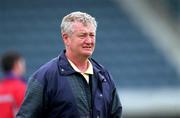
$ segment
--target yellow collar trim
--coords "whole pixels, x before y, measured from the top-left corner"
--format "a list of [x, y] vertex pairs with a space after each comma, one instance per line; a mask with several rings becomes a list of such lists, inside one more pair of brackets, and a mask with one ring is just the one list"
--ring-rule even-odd
[[77, 72], [84, 74], [89, 74], [87, 75], [91, 74], [95, 74], [93, 72], [93, 68], [92, 64], [88, 59], [88, 67], [86, 71], [85, 72], [81, 72], [77, 67], [72, 61], [68, 59], [69, 62], [73, 69]]

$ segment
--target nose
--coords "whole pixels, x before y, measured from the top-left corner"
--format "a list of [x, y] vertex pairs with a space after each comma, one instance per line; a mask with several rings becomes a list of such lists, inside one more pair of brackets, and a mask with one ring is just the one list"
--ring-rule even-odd
[[89, 36], [87, 36], [86, 40], [85, 38], [85, 43], [90, 44], [92, 43], [92, 38]]

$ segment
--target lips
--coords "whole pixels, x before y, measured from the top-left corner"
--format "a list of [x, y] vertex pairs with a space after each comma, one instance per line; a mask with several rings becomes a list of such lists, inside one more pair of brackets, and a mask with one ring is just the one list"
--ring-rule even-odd
[[82, 48], [88, 48], [88, 49], [93, 47], [89, 46], [85, 46]]
[[91, 47], [82, 47], [85, 49], [91, 49]]

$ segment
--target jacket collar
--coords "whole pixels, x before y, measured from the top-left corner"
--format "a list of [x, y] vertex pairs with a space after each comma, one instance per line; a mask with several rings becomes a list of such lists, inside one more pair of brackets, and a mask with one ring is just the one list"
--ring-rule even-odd
[[[59, 56], [58, 61], [58, 66], [59, 70], [62, 75], [70, 75], [76, 73], [76, 72], [71, 66], [65, 54], [66, 50], [63, 50]], [[91, 58], [89, 59], [92, 64], [94, 73], [96, 73], [96, 74], [102, 71], [101, 69], [96, 66], [98, 65], [95, 64]]]
[[65, 54], [66, 51], [64, 49], [59, 56], [58, 60], [58, 64], [59, 70], [62, 75], [71, 75], [72, 74], [77, 72], [73, 69], [68, 61], [68, 60]]

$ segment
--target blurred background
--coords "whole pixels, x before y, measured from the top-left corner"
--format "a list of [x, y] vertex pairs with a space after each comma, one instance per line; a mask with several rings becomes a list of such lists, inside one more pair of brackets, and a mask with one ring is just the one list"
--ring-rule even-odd
[[[95, 17], [98, 23], [96, 48], [93, 56], [96, 60], [107, 68], [111, 73], [116, 84], [123, 107], [123, 114], [124, 118], [176, 118], [180, 117], [180, 34], [180, 0], [60, 0], [0, 0], [0, 55], [9, 50], [14, 50], [20, 52], [25, 57], [27, 66], [26, 81], [28, 81], [28, 77], [43, 64], [58, 55], [64, 48], [60, 32], [60, 24], [63, 17], [69, 13], [75, 11], [79, 11], [86, 12]], [[1, 72], [0, 76], [3, 76]]]

